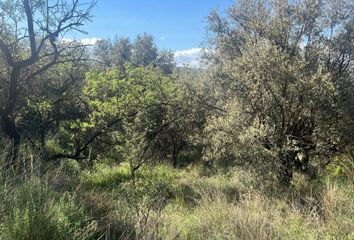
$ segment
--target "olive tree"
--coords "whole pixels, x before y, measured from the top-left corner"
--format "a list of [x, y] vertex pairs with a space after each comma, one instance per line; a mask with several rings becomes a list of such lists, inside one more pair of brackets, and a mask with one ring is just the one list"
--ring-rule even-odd
[[12, 143], [12, 153], [8, 163], [9, 167], [14, 167], [17, 156], [19, 146], [21, 142], [21, 133], [18, 129], [18, 123], [21, 118], [18, 113], [20, 103], [24, 89], [24, 84], [33, 81], [39, 76], [52, 67], [57, 64], [76, 60], [71, 56], [79, 56], [71, 52], [79, 51], [80, 47], [74, 42], [65, 42], [61, 40], [66, 33], [73, 31], [80, 31], [80, 27], [86, 23], [90, 18], [90, 11], [94, 5], [94, 1], [84, 4], [78, 0], [62, 1], [55, 1], [47, 0], [43, 1], [29, 0], [5, 0], [0, 3], [0, 56], [2, 60], [1, 84], [0, 107], [1, 130]]
[[94, 65], [103, 71], [111, 68], [119, 68], [120, 70], [124, 70], [125, 64], [129, 63], [136, 67], [155, 67], [160, 69], [165, 74], [172, 74], [176, 66], [174, 58], [174, 52], [170, 50], [162, 50], [157, 47], [155, 43], [152, 35], [146, 33], [137, 35], [133, 43], [131, 43], [129, 38], [121, 37], [117, 37], [114, 41], [107, 39], [102, 39], [97, 42], [94, 47], [94, 57], [99, 63]]
[[[244, 1], [240, 0], [229, 8], [225, 17], [214, 11], [209, 17], [210, 42], [211, 50], [206, 53], [212, 67], [218, 69], [214, 77], [217, 81], [218, 90], [223, 96], [219, 104], [238, 107], [236, 122], [232, 122], [232, 130], [239, 130], [239, 136], [247, 132], [254, 141], [275, 156], [279, 180], [285, 184], [289, 184], [296, 169], [309, 173], [314, 173], [309, 165], [316, 157], [321, 160], [319, 165], [325, 165], [333, 153], [339, 150], [344, 138], [340, 133], [339, 126], [345, 119], [350, 121], [342, 107], [343, 103], [342, 99], [353, 84], [354, 41], [353, 16], [354, 6], [351, 1], [325, 1], [307, 0], [291, 1], [279, 0]], [[221, 126], [230, 120], [230, 112], [216, 117], [229, 119], [225, 121], [211, 121], [220, 125], [221, 132], [230, 128]], [[240, 143], [240, 137], [234, 137], [234, 143]], [[229, 104], [234, 101], [238, 104]], [[242, 148], [242, 144], [237, 147]]]

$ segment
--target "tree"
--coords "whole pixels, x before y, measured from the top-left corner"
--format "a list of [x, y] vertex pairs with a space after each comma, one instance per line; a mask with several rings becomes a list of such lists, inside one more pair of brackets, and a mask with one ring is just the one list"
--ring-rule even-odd
[[310, 164], [317, 158], [322, 160], [322, 166], [327, 163], [330, 156], [339, 148], [343, 138], [339, 132], [339, 123], [344, 120], [341, 102], [344, 86], [353, 84], [352, 74], [354, 57], [353, 18], [354, 5], [349, 1], [318, 1], [314, 0], [288, 1], [239, 1], [229, 8], [228, 15], [224, 17], [215, 12], [209, 16], [210, 42], [213, 50], [209, 52], [212, 65], [220, 70], [215, 79], [219, 80], [218, 85], [224, 93], [224, 104], [237, 101], [238, 111], [243, 117], [239, 117], [240, 123], [235, 122], [235, 128], [244, 133], [248, 131], [260, 146], [277, 155], [278, 177], [285, 185], [289, 184], [296, 169], [312, 174]]
[[87, 62], [83, 61], [79, 63], [62, 63], [54, 66], [40, 76], [36, 77], [36, 80], [31, 82], [31, 84], [25, 84], [26, 88], [23, 92], [23, 101], [27, 104], [21, 104], [22, 108], [18, 110], [21, 117], [21, 121], [18, 125], [19, 130], [26, 140], [41, 156], [43, 160], [50, 158], [52, 154], [56, 154], [58, 148], [65, 148], [68, 142], [67, 135], [64, 130], [66, 123], [78, 119], [84, 119], [87, 114], [84, 103], [82, 100], [82, 87], [84, 83], [85, 72], [89, 70]]
[[60, 40], [68, 32], [78, 30], [86, 22], [90, 19], [90, 12], [95, 2], [88, 3], [87, 5], [80, 4], [79, 0], [65, 1], [53, 1], [7, 0], [0, 3], [1, 21], [0, 43], [1, 57], [5, 61], [3, 72], [1, 77], [3, 81], [2, 85], [0, 113], [1, 123], [1, 129], [12, 142], [12, 153], [8, 161], [8, 167], [16, 167], [16, 160], [19, 146], [21, 142], [21, 134], [18, 129], [18, 121], [22, 117], [18, 115], [19, 103], [22, 97], [23, 89], [23, 84], [30, 82], [58, 63], [69, 62], [78, 59], [72, 59], [73, 53], [81, 48], [75, 42], [65, 43]]
[[174, 52], [172, 51], [162, 50], [164, 51], [159, 51], [157, 58], [155, 61], [155, 65], [164, 73], [167, 74], [171, 74], [176, 67], [176, 64], [174, 58]]
[[124, 69], [124, 64], [128, 62], [131, 62], [132, 51], [132, 47], [133, 47], [129, 39], [130, 38], [119, 38], [114, 41], [112, 49], [112, 61], [115, 66], [120, 68], [121, 70]]
[[[175, 118], [171, 119], [167, 117], [166, 109], [173, 104], [176, 94], [176, 89], [170, 77], [163, 74], [157, 69], [150, 67], [134, 67], [126, 64], [124, 72], [118, 69], [112, 69], [102, 73], [96, 72], [91, 72], [87, 74], [87, 80], [84, 90], [85, 99], [90, 110], [89, 117], [81, 121], [73, 123], [72, 128], [75, 128], [80, 135], [82, 140], [78, 141], [81, 145], [74, 147], [71, 156], [76, 157], [80, 157], [84, 155], [83, 149], [94, 142], [102, 146], [98, 149], [103, 149], [103, 143], [102, 138], [109, 137], [114, 144], [109, 144], [109, 148], [115, 148], [117, 153], [115, 157], [118, 161], [120, 156], [125, 160], [130, 160], [132, 172], [138, 169], [143, 163], [156, 156], [153, 148], [154, 144], [165, 129], [175, 122]], [[92, 142], [88, 142], [91, 138]], [[79, 153], [75, 152], [79, 149]]]
[[104, 39], [100, 39], [102, 40], [97, 41], [94, 47], [94, 57], [98, 60], [100, 64], [99, 65], [103, 67], [103, 70], [107, 68], [109, 68], [113, 66], [113, 62], [111, 57], [112, 49], [112, 43], [110, 40]]
[[145, 33], [144, 35], [138, 35], [133, 44], [130, 42], [129, 38], [117, 38], [113, 41], [106, 39], [101, 40], [96, 43], [93, 51], [94, 55], [93, 58], [97, 59], [99, 63], [94, 65], [100, 70], [106, 70], [112, 68], [118, 68], [123, 71], [126, 63], [128, 63], [136, 67], [155, 67], [160, 69], [165, 74], [172, 74], [176, 66], [173, 51], [165, 50], [159, 50], [154, 41], [153, 36]]
[[145, 33], [142, 35], [138, 35], [135, 40], [133, 45], [133, 49], [132, 60], [133, 65], [140, 67], [142, 66], [146, 66], [153, 65], [158, 55], [158, 49], [155, 44], [152, 35]]

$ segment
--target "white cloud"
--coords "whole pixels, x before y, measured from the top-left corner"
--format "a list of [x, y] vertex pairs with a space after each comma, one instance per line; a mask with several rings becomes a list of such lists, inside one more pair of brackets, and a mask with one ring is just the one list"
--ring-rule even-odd
[[201, 48], [194, 48], [190, 49], [178, 51], [175, 52], [175, 57], [193, 57], [197, 55], [199, 56], [201, 52]]
[[178, 67], [179, 66], [187, 65], [191, 67], [200, 67], [201, 63], [200, 62], [200, 58], [202, 53], [202, 49], [200, 48], [194, 48], [190, 49], [178, 51], [175, 51], [175, 52], [174, 56]]
[[81, 43], [85, 45], [93, 45], [98, 41], [102, 39], [98, 38], [95, 38], [96, 37], [92, 38], [85, 38], [80, 40]]
[[165, 36], [162, 36], [158, 39], [163, 40], [167, 39], [166, 38]]
[[[94, 38], [86, 38], [78, 40], [81, 43], [85, 45], [94, 45], [97, 41], [101, 40], [101, 38], [97, 38], [93, 37]], [[72, 42], [77, 41], [77, 40], [69, 38], [62, 38], [60, 41], [63, 43], [70, 43]]]
[[60, 40], [58, 40], [62, 43], [70, 43], [74, 41], [73, 39], [67, 38], [63, 38]]

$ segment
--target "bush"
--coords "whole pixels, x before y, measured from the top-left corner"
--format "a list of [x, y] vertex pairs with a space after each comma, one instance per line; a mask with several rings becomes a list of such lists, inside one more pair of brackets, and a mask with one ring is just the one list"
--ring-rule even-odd
[[329, 167], [330, 170], [333, 176], [338, 177], [343, 177], [354, 183], [354, 149], [350, 149], [346, 153], [336, 157], [334, 161]]

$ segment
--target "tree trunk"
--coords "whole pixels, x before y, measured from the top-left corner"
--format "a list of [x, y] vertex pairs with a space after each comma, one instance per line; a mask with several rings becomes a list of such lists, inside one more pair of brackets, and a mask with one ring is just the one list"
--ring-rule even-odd
[[278, 173], [277, 175], [278, 179], [283, 186], [288, 187], [290, 186], [292, 178], [293, 178], [294, 166], [296, 154], [294, 151], [285, 150], [281, 150], [279, 153], [279, 166]]
[[172, 159], [173, 163], [173, 167], [176, 168], [177, 168], [178, 163], [177, 162], [177, 153], [178, 155], [176, 147], [176, 143], [174, 143], [173, 146]]
[[18, 170], [19, 166], [17, 162], [18, 155], [20, 143], [21, 141], [20, 135], [17, 130], [14, 119], [12, 119], [7, 115], [2, 113], [1, 118], [1, 123], [3, 131], [4, 131], [11, 142], [11, 147], [6, 159], [6, 165], [7, 169], [11, 169]]
[[18, 153], [21, 139], [20, 135], [17, 129], [14, 115], [14, 111], [17, 103], [18, 95], [18, 82], [20, 75], [20, 68], [21, 67], [17, 66], [12, 69], [9, 81], [8, 98], [4, 108], [0, 110], [1, 116], [1, 125], [2, 129], [11, 141], [11, 145], [10, 152], [6, 159], [6, 166], [8, 169], [19, 170], [19, 164], [17, 164]]

